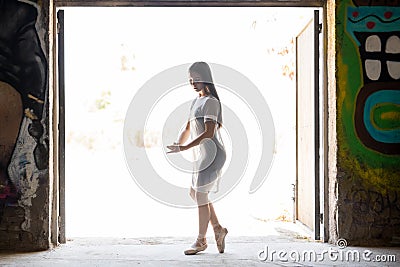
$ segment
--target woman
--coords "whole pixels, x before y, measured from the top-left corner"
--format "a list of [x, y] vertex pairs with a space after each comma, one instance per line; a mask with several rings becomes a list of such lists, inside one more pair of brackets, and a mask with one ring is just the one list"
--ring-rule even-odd
[[[190, 190], [190, 195], [197, 204], [198, 208], [199, 224], [199, 233], [196, 242], [188, 249], [183, 252], [187, 255], [192, 255], [204, 250], [207, 248], [206, 235], [208, 224], [210, 221], [214, 230], [217, 246], [220, 253], [223, 253], [225, 248], [225, 237], [228, 231], [219, 224], [213, 205], [208, 198], [209, 192], [217, 188], [221, 171], [226, 159], [226, 153], [219, 133], [219, 129], [222, 124], [222, 113], [220, 100], [213, 82], [210, 68], [206, 62], [195, 62], [189, 69], [189, 80], [191, 85], [198, 95], [192, 103], [190, 110], [190, 118], [187, 123], [185, 128], [180, 134], [177, 142], [167, 147], [172, 150], [168, 153], [174, 153], [193, 148], [195, 155], [194, 170], [192, 178], [192, 186]], [[187, 143], [184, 143], [189, 139], [189, 135], [193, 138]]]

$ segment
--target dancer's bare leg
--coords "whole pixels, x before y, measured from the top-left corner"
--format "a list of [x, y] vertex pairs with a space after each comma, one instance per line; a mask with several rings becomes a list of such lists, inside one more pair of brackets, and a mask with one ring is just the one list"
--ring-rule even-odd
[[210, 221], [212, 226], [214, 230], [214, 232], [217, 232], [221, 230], [222, 226], [220, 224], [216, 215], [216, 213], [212, 203], [210, 201], [209, 205], [210, 215]]
[[208, 224], [210, 220], [210, 209], [208, 201], [208, 193], [206, 193], [196, 192], [196, 200], [198, 204], [199, 227], [199, 235], [198, 237], [199, 241], [205, 241], [206, 234], [208, 226]]
[[[210, 220], [212, 227], [213, 225], [214, 231], [214, 232], [219, 231], [220, 231], [222, 227], [219, 223], [218, 218], [217, 218], [215, 210], [212, 203], [210, 202], [208, 203], [210, 214]], [[197, 201], [196, 198], [196, 193], [192, 187], [190, 190], [190, 194], [191, 198], [195, 201]], [[199, 212], [200, 214], [200, 211]], [[200, 223], [199, 224], [200, 226]], [[199, 232], [200, 234], [200, 231]]]
[[188, 249], [184, 251], [185, 255], [193, 255], [201, 251], [203, 251], [207, 248], [206, 235], [208, 224], [210, 220], [210, 211], [208, 203], [208, 194], [206, 193], [195, 192], [192, 188], [189, 195], [197, 202], [198, 206], [199, 231], [199, 233], [196, 242]]
[[199, 234], [197, 240], [191, 249], [185, 251], [185, 254], [188, 255], [196, 254], [197, 252], [202, 251], [207, 248], [206, 235], [207, 230], [209, 221], [212, 224], [219, 253], [223, 253], [225, 248], [225, 237], [228, 232], [226, 228], [224, 228], [220, 225], [214, 208], [212, 203], [208, 199], [208, 194], [206, 193], [197, 192], [191, 188], [190, 195], [192, 199], [196, 201], [198, 205], [199, 223]]

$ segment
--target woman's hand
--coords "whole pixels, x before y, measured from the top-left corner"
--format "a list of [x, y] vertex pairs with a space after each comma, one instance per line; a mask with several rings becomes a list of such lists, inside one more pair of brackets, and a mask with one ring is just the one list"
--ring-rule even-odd
[[177, 144], [177, 143], [172, 144], [174, 145], [168, 145], [167, 148], [171, 150], [166, 153], [175, 153], [186, 150], [187, 148], [187, 146]]

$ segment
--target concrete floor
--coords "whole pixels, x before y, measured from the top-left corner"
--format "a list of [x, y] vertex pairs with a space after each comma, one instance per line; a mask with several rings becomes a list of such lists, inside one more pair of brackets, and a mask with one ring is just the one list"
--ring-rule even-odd
[[[49, 251], [29, 253], [0, 253], [0, 266], [247, 266], [392, 266], [399, 266], [400, 258], [400, 248], [389, 247], [383, 248], [373, 248], [351, 247], [341, 249], [334, 245], [312, 241], [301, 233], [292, 230], [287, 223], [273, 225], [279, 235], [238, 237], [228, 235], [226, 241], [226, 249], [224, 254], [219, 254], [212, 236], [208, 236], [209, 246], [207, 250], [194, 256], [184, 256], [183, 251], [194, 241], [192, 237], [158, 237], [136, 238], [78, 238], [70, 239], [67, 243]], [[378, 257], [386, 261], [377, 262]], [[312, 255], [316, 255], [315, 259]]]

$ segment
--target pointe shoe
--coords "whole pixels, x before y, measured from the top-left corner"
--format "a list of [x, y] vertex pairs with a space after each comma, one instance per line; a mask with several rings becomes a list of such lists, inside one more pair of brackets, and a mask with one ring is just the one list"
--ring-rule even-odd
[[217, 246], [219, 253], [224, 253], [225, 245], [225, 238], [228, 232], [229, 231], [225, 228], [221, 228], [218, 232], [215, 232], [215, 238]]
[[207, 248], [207, 244], [206, 242], [202, 242], [198, 240], [190, 247], [190, 248], [184, 251], [184, 254], [187, 255], [194, 255], [198, 253], [199, 252], [203, 251]]

